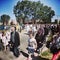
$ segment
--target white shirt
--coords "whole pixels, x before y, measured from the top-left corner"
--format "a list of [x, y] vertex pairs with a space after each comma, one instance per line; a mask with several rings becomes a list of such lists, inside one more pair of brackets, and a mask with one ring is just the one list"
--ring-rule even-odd
[[6, 36], [2, 36], [2, 41], [5, 47], [6, 46], [8, 45], [8, 40], [7, 42]]
[[33, 38], [32, 38], [28, 40], [28, 44], [29, 46], [27, 47], [35, 49], [37, 44], [35, 39]]
[[27, 33], [30, 29], [30, 26], [28, 24], [26, 27], [26, 28]]
[[8, 43], [10, 40], [10, 32], [7, 31], [6, 35]]
[[34, 33], [35, 32], [37, 31], [35, 26], [32, 28]]

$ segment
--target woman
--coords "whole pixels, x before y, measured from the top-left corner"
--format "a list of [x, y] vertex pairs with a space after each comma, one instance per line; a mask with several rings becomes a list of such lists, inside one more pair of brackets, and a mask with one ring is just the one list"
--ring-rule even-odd
[[5, 48], [5, 52], [7, 50], [8, 42], [6, 38], [6, 36], [5, 32], [2, 32], [2, 41]]
[[35, 37], [37, 44], [37, 52], [40, 53], [40, 49], [43, 45], [44, 39], [44, 30], [41, 28], [40, 27]]

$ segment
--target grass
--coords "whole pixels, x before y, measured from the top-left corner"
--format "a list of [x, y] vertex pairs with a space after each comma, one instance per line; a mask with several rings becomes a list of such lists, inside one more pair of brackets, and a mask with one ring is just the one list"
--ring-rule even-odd
[[49, 50], [44, 51], [42, 54], [41, 52], [41, 56], [50, 60], [51, 60], [52, 56], [52, 55]]

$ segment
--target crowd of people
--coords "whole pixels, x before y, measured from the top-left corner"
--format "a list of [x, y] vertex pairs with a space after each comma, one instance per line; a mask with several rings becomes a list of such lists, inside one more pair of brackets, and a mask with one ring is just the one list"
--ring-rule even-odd
[[[55, 24], [57, 25], [52, 24], [48, 25], [50, 24], [45, 24], [41, 25], [41, 24], [37, 26], [35, 25], [36, 26], [32, 25], [34, 26], [30, 25], [26, 25], [26, 28], [30, 38], [28, 42], [28, 52], [32, 52], [32, 55], [35, 51], [36, 52], [39, 54], [41, 53], [41, 49], [44, 44], [46, 45], [46, 47], [50, 49], [51, 53], [53, 53], [53, 55], [52, 60], [56, 60], [57, 59], [56, 56], [58, 56], [58, 55], [60, 52], [59, 53], [60, 49], [60, 25]], [[34, 38], [33, 39], [33, 37], [34, 37]]]
[[[33, 57], [35, 52], [39, 54], [41, 53], [40, 48], [41, 50], [41, 47], [45, 44], [48, 49], [50, 49], [51, 53], [53, 53], [53, 55], [52, 60], [56, 60], [57, 59], [60, 52], [60, 25], [54, 24], [35, 24], [37, 25], [32, 24], [28, 24], [24, 25], [24, 28], [26, 32], [27, 32], [29, 37], [28, 41], [28, 45], [27, 49], [29, 54], [28, 58], [28, 60], [32, 53]], [[20, 55], [18, 47], [20, 44], [20, 37], [18, 31], [16, 31], [16, 27], [11, 27], [10, 31], [7, 31], [5, 34], [4, 31], [0, 33], [0, 39], [2, 44], [3, 42], [4, 51], [8, 50], [7, 49], [8, 46], [10, 48], [10, 52], [11, 50], [17, 58], [19, 55]], [[0, 46], [0, 51], [2, 48], [0, 44]], [[22, 26], [21, 25], [21, 27], [22, 27]], [[31, 54], [30, 55], [30, 53], [31, 53]]]
[[0, 50], [7, 51], [8, 49], [13, 52], [13, 54], [17, 57], [20, 55], [18, 47], [20, 44], [20, 36], [18, 31], [16, 31], [16, 27], [12, 26], [9, 30], [0, 32]]

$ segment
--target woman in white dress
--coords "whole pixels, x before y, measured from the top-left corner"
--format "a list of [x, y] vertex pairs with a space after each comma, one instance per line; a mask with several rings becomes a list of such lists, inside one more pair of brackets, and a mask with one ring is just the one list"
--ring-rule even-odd
[[7, 37], [6, 39], [6, 35], [3, 31], [2, 34], [2, 40], [5, 50], [6, 51], [8, 44]]

